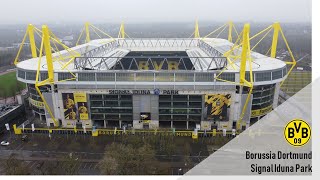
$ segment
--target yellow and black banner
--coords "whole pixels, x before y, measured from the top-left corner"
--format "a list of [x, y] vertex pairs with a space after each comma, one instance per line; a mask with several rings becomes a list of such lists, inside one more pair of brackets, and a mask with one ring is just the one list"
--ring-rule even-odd
[[144, 124], [147, 124], [151, 122], [151, 113], [149, 112], [141, 112], [140, 115], [140, 120], [142, 120]]
[[62, 97], [64, 109], [64, 116], [66, 120], [75, 120], [77, 115], [76, 113], [77, 111], [75, 104], [74, 97], [73, 93], [62, 93]]
[[44, 107], [44, 103], [40, 101], [32, 100], [34, 99], [29, 98], [29, 100], [30, 104], [38, 108], [43, 108]]
[[207, 119], [210, 120], [227, 121], [227, 109], [230, 108], [231, 100], [231, 95], [229, 94], [209, 94], [205, 95], [205, 106], [207, 109]]
[[272, 112], [272, 105], [269, 106], [261, 109], [253, 110], [251, 112], [251, 117], [255, 117], [264, 115], [270, 112], [271, 110]]
[[74, 97], [76, 104], [77, 102], [78, 112], [80, 120], [88, 120], [89, 118], [88, 112], [87, 99], [86, 93], [82, 92], [76, 92], [78, 93], [74, 93]]

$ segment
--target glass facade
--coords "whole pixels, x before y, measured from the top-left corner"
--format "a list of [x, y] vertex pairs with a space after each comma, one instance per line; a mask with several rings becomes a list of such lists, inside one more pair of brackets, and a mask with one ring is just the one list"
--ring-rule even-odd
[[[252, 105], [252, 111], [267, 108], [273, 105], [274, 96], [275, 90], [275, 84], [270, 84], [272, 85], [266, 85], [254, 86], [253, 90], [252, 91], [253, 96]], [[244, 89], [243, 93], [246, 94], [248, 93], [249, 89], [246, 87], [244, 87]], [[265, 114], [264, 112], [263, 116]]]
[[195, 128], [195, 125], [200, 123], [201, 119], [202, 111], [202, 95], [159, 95], [159, 124], [160, 128], [164, 128], [171, 127], [171, 123], [174, 128], [178, 129]]
[[178, 120], [184, 121], [188, 120], [189, 121], [200, 121], [201, 119], [202, 107], [202, 95], [159, 95], [159, 120], [162, 121], [172, 121], [170, 120], [180, 121]]
[[[112, 127], [116, 125], [117, 126], [119, 125], [118, 121], [127, 121], [132, 122], [133, 117], [132, 116], [132, 95], [119, 95], [99, 94], [90, 94], [90, 105], [91, 119], [94, 121], [102, 121], [106, 120], [106, 127]], [[115, 121], [116, 122], [111, 122], [111, 121]]]
[[[28, 87], [28, 91], [29, 97], [31, 100], [32, 101], [38, 102], [42, 103], [43, 102], [41, 98], [35, 88], [35, 85], [33, 84], [28, 84], [27, 87]], [[45, 111], [44, 112], [44, 107], [40, 107], [38, 106], [32, 105], [32, 109], [37, 113], [44, 115]], [[47, 86], [43, 86], [39, 87], [40, 90], [43, 94], [43, 92], [47, 92], [51, 91], [51, 88], [48, 84]], [[32, 104], [36, 104], [34, 103], [30, 102]]]

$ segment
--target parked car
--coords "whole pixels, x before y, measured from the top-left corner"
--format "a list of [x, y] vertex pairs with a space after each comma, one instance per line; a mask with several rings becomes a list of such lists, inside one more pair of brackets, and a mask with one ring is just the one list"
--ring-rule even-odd
[[8, 146], [10, 143], [7, 141], [2, 141], [1, 144], [3, 146]]

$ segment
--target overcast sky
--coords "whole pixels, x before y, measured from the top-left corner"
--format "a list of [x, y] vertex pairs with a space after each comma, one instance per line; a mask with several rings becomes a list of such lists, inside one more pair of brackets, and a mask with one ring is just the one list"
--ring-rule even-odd
[[9, 24], [42, 23], [59, 23], [72, 22], [76, 23], [89, 21], [93, 23], [109, 22], [116, 23], [123, 21], [127, 23], [144, 22], [175, 22], [182, 21], [186, 22], [193, 21], [198, 18], [199, 22], [204, 21], [226, 21], [231, 20], [236, 21], [261, 21], [300, 22], [311, 22], [311, 0], [1, 0], [0, 5], [0, 24]]

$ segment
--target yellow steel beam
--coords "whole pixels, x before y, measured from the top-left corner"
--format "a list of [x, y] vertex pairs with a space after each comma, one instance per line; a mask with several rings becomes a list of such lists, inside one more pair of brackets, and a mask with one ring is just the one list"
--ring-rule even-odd
[[[39, 81], [40, 69], [41, 65], [41, 61], [43, 52], [43, 48], [49, 48], [44, 46], [48, 46], [48, 42], [49, 43], [50, 51], [51, 54], [50, 37], [48, 37], [49, 33], [48, 31], [48, 27], [44, 25], [45, 26], [42, 26], [43, 31], [42, 34], [42, 39], [39, 53], [39, 57], [36, 76], [35, 88], [37, 92], [42, 100], [44, 104], [46, 109], [54, 122], [55, 126], [58, 126], [58, 122], [55, 118], [50, 108], [40, 90], [39, 87], [45, 85], [49, 83], [53, 84], [53, 80], [51, 83], [49, 78], [40, 82]], [[48, 69], [48, 76], [49, 74], [49, 67]], [[52, 59], [51, 61], [52, 64]], [[50, 57], [52, 58], [52, 56]]]
[[245, 80], [246, 64], [247, 60], [250, 49], [250, 39], [249, 41], [250, 25], [248, 24], [246, 24], [244, 25], [243, 34], [242, 51], [241, 56], [240, 73], [240, 83], [242, 86], [245, 82]]
[[[249, 87], [250, 89], [248, 94], [239, 119], [237, 123], [239, 125], [241, 125], [244, 116], [252, 93], [253, 85], [253, 81], [252, 64], [250, 45], [250, 26], [249, 24], [245, 24], [244, 26], [242, 38], [242, 50], [241, 55], [240, 74], [240, 81], [241, 89], [245, 86]], [[249, 82], [245, 79], [246, 69], [246, 62], [249, 61], [250, 82]], [[242, 91], [243, 90], [239, 91], [242, 92]]]
[[231, 21], [230, 20], [228, 24], [229, 24], [228, 38], [228, 41], [231, 42], [232, 42], [232, 36], [233, 22]]
[[194, 38], [200, 38], [199, 28], [198, 21], [197, 19], [195, 22], [195, 29], [194, 34]]
[[265, 35], [254, 45], [255, 46], [251, 48], [251, 51], [253, 51], [264, 38], [273, 30], [271, 28], [269, 31], [265, 33]]
[[[280, 31], [282, 38], [284, 41], [287, 48], [292, 59], [292, 62], [285, 62], [286, 64], [290, 64], [292, 65], [290, 69], [287, 74], [287, 76], [289, 76], [291, 72], [296, 65], [296, 61], [289, 45], [287, 41], [287, 39], [286, 39], [281, 27], [280, 26]], [[283, 85], [284, 81], [282, 81], [280, 85], [280, 87]]]
[[239, 34], [235, 26], [234, 25], [233, 23], [233, 30], [234, 30], [237, 37], [239, 36]]
[[250, 89], [246, 99], [245, 103], [243, 107], [242, 112], [239, 119], [238, 123], [241, 124], [242, 124], [242, 121], [246, 111], [248, 103], [249, 103], [250, 97], [252, 93], [253, 87], [249, 87]]
[[17, 65], [19, 57], [23, 47], [23, 45], [26, 39], [28, 32], [27, 34], [27, 30], [20, 45], [19, 48], [18, 52], [14, 61], [14, 64]]
[[[267, 31], [271, 29], [272, 29], [272, 25], [270, 25], [270, 26], [256, 34], [249, 38], [249, 40], [250, 40], [254, 39], [262, 34]], [[239, 48], [242, 44], [242, 42], [238, 44], [236, 43], [234, 43], [234, 45], [231, 49], [224, 53], [226, 54], [230, 53], [232, 51], [237, 48]], [[240, 35], [238, 37], [242, 36], [241, 35], [241, 32]]]
[[[93, 31], [95, 29], [101, 33], [101, 34], [105, 35], [110, 38], [114, 40], [114, 38], [105, 32], [101, 30], [95, 26], [91, 24], [90, 23], [90, 27], [92, 27]], [[97, 32], [96, 33], [98, 36]]]
[[125, 32], [124, 24], [122, 21], [120, 28], [118, 38], [125, 38], [126, 33]]
[[223, 25], [214, 30], [202, 38], [206, 38], [218, 31], [226, 26], [228, 24], [223, 24]]
[[90, 34], [89, 27], [90, 25], [87, 21], [85, 24], [86, 38], [86, 43], [90, 42]]
[[47, 66], [48, 72], [48, 79], [50, 83], [53, 83], [54, 81], [54, 69], [52, 59], [52, 51], [50, 43], [50, 36], [48, 27], [45, 25], [42, 26], [43, 34], [43, 40], [46, 57]]
[[84, 27], [81, 31], [81, 32], [77, 40], [76, 45], [77, 46], [78, 45], [80, 40], [82, 36], [84, 31], [85, 31], [85, 29]]
[[31, 24], [29, 24], [27, 30], [28, 28], [28, 32], [30, 44], [31, 49], [32, 57], [35, 58], [37, 57], [37, 53], [35, 40], [34, 35], [34, 26]]
[[273, 24], [273, 30], [274, 30], [272, 43], [271, 50], [271, 56], [269, 57], [275, 58], [276, 56], [276, 52], [277, 48], [278, 38], [280, 28], [280, 24], [281, 23], [277, 22]]

